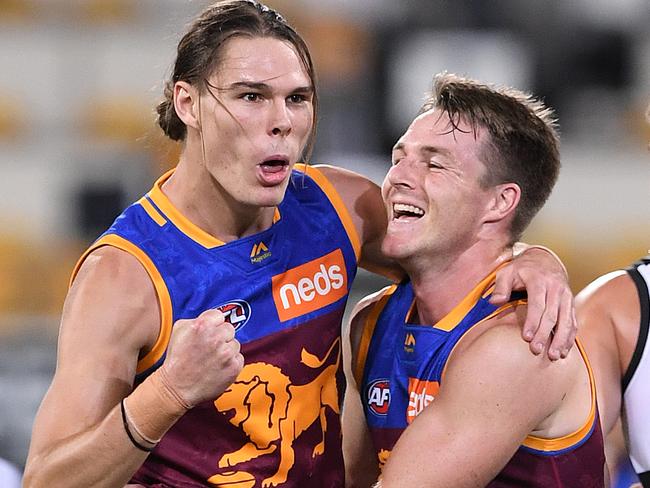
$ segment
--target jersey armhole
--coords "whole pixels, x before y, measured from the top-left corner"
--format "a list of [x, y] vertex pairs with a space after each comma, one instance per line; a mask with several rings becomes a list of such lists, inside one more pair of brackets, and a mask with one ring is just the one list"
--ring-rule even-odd
[[585, 443], [590, 438], [596, 427], [598, 421], [597, 414], [597, 401], [595, 379], [591, 366], [586, 353], [580, 341], [576, 337], [575, 344], [579, 351], [587, 370], [590, 384], [591, 402], [590, 410], [588, 416], [583, 425], [570, 434], [558, 438], [548, 439], [528, 435], [522, 444], [525, 447], [541, 454], [555, 455], [561, 452], [573, 450]]
[[71, 286], [81, 266], [90, 253], [103, 246], [111, 246], [124, 251], [135, 257], [145, 269], [153, 283], [158, 300], [161, 321], [159, 334], [153, 347], [145, 356], [138, 361], [136, 373], [141, 374], [155, 364], [165, 353], [171, 335], [172, 323], [172, 306], [169, 291], [161, 275], [151, 260], [139, 247], [127, 240], [115, 234], [106, 234], [93, 243], [81, 256], [73, 270], [69, 285]]
[[318, 168], [300, 163], [295, 165], [295, 169], [303, 173], [313, 179], [318, 186], [325, 194], [337, 213], [338, 217], [346, 231], [350, 243], [353, 248], [357, 262], [359, 262], [361, 254], [361, 242], [355, 226], [348, 210], [334, 186]]
[[379, 317], [390, 297], [397, 289], [397, 285], [391, 285], [378, 292], [382, 295], [379, 300], [371, 305], [371, 309], [363, 324], [363, 328], [355, 364], [353, 365], [354, 369], [353, 373], [358, 386], [360, 386], [363, 380], [365, 365], [369, 348], [374, 332]]

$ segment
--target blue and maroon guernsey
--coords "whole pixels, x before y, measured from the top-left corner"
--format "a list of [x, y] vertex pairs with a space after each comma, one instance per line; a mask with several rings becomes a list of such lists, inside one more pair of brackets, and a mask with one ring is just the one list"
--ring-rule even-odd
[[[355, 373], [360, 389], [366, 418], [381, 469], [401, 434], [422, 410], [434, 400], [443, 379], [444, 368], [454, 347], [471, 327], [496, 315], [506, 309], [526, 302], [525, 296], [514, 297], [511, 302], [499, 307], [489, 304], [489, 299], [494, 287], [495, 271], [480, 283], [446, 316], [432, 327], [408, 323], [414, 304], [414, 296], [411, 284], [407, 281], [386, 288], [371, 310], [364, 326]], [[545, 439], [529, 436], [497, 477], [486, 486], [493, 488], [521, 487], [538, 488], [604, 487], [604, 463], [603, 440], [596, 406], [594, 380], [582, 348], [578, 345], [588, 367], [592, 388], [592, 407], [589, 417], [583, 426], [571, 435], [558, 439]]]
[[290, 487], [343, 487], [344, 479], [339, 412], [343, 384], [340, 341], [341, 322], [361, 247], [352, 221], [335, 189], [316, 168], [300, 166], [293, 173], [284, 199], [277, 209], [273, 225], [263, 232], [228, 243], [222, 243], [187, 221], [162, 193], [161, 186], [171, 173], [164, 175], [147, 195], [126, 210], [87, 252], [107, 244], [134, 254], [149, 273], [158, 295], [162, 320], [160, 337], [152, 351], [139, 361], [136, 385], [163, 363], [171, 331], [176, 320], [195, 318], [207, 309], [220, 308], [234, 326], [246, 364], [234, 384], [213, 402], [205, 402], [192, 409], [173, 426], [131, 480], [146, 486], [173, 487], [215, 486], [249, 488], [267, 486]]

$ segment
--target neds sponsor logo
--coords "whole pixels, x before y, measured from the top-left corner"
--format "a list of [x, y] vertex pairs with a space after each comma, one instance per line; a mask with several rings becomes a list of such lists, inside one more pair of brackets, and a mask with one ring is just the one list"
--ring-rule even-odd
[[272, 291], [275, 304], [280, 320], [285, 321], [319, 309], [331, 304], [347, 295], [347, 276], [344, 259], [341, 250], [337, 249], [331, 253], [289, 270], [272, 278]]

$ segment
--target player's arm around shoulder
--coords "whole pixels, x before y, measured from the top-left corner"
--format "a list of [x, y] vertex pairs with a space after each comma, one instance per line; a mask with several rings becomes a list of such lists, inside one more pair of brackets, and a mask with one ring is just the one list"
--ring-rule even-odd
[[418, 486], [437, 487], [482, 487], [492, 480], [507, 463], [529, 433], [542, 433], [543, 422], [556, 411], [571, 384], [570, 373], [564, 370], [567, 360], [552, 362], [545, 354], [536, 356], [529, 353], [526, 343], [520, 340], [520, 329], [525, 317], [525, 307], [519, 307], [474, 327], [459, 343], [448, 360], [439, 391], [435, 398], [403, 433], [393, 450], [382, 473], [382, 488]]
[[605, 435], [612, 430], [619, 415], [622, 404], [621, 380], [628, 366], [638, 339], [640, 319], [640, 304], [638, 294], [632, 278], [624, 271], [614, 271], [598, 278], [582, 290], [576, 297], [576, 313], [580, 329], [580, 338], [585, 348], [596, 379], [599, 410]]
[[126, 253], [110, 247], [102, 247], [92, 252], [83, 263], [69, 291], [64, 307], [60, 328], [56, 371], [51, 385], [42, 403], [34, 423], [29, 455], [25, 472], [25, 486], [117, 486], [126, 482], [145, 458], [145, 453], [133, 449], [124, 433], [118, 404], [132, 389], [139, 354], [152, 345], [158, 336], [160, 319], [153, 284], [138, 261]]
[[361, 395], [357, 381], [359, 369], [359, 347], [368, 315], [373, 306], [381, 296], [381, 291], [364, 298], [357, 304], [352, 312], [348, 326], [344, 329], [347, 336], [344, 342], [344, 369], [346, 377], [346, 390], [342, 413], [343, 448], [346, 471], [346, 486], [350, 488], [357, 488], [370, 487], [377, 478], [379, 472], [378, 465], [369, 431], [366, 424]]
[[334, 187], [345, 205], [356, 228], [361, 243], [361, 253], [359, 265], [365, 269], [385, 276], [396, 281], [402, 278], [403, 272], [394, 262], [385, 258], [381, 252], [381, 245], [385, 232], [387, 222], [386, 213], [379, 186], [364, 176], [349, 170], [329, 165], [315, 165]]

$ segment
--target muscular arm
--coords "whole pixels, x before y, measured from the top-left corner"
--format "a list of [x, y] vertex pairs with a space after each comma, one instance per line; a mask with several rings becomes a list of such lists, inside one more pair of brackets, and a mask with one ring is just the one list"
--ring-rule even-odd
[[625, 271], [617, 271], [606, 275], [596, 280], [579, 293], [576, 299], [576, 310], [581, 329], [580, 335], [596, 377], [599, 411], [605, 435], [612, 430], [620, 414], [622, 402], [621, 380], [629, 365], [638, 338], [640, 319], [640, 305], [637, 292], [632, 280]]
[[118, 402], [131, 392], [139, 353], [155, 342], [159, 328], [159, 316], [154, 288], [140, 264], [130, 256], [113, 248], [101, 248], [90, 255], [82, 266], [66, 300], [60, 330], [56, 373], [35, 420], [25, 474], [25, 486], [123, 486], [146, 457], [146, 453], [135, 448], [124, 431]]
[[551, 362], [544, 356], [531, 356], [519, 336], [519, 324], [506, 321], [491, 327], [487, 324], [472, 332], [459, 345], [449, 361], [441, 388], [436, 397], [404, 432], [392, 452], [383, 472], [382, 488], [421, 486], [434, 487], [484, 487], [507, 463], [527, 435], [532, 432], [540, 436], [547, 432], [541, 423], [555, 411], [569, 387], [564, 362]]
[[61, 324], [56, 373], [35, 420], [25, 474], [25, 485], [32, 487], [123, 487], [146, 458], [147, 453], [135, 447], [126, 434], [119, 403], [124, 398], [131, 415], [130, 421], [149, 439], [158, 440], [188, 408], [205, 399], [214, 398], [233, 381], [243, 362], [230, 325], [224, 325], [221, 312], [207, 311], [195, 320], [179, 321], [175, 324], [164, 365], [151, 375], [132, 392], [138, 358], [154, 344], [158, 336], [160, 318], [155, 290], [144, 269], [135, 258], [114, 248], [104, 247], [93, 252], [84, 262], [66, 300]]
[[343, 447], [346, 471], [346, 486], [354, 488], [362, 488], [371, 486], [379, 474], [378, 463], [366, 423], [359, 386], [354, 375], [358, 359], [359, 345], [363, 331], [363, 325], [372, 305], [378, 298], [378, 294], [374, 294], [365, 298], [358, 303], [351, 315], [348, 340], [344, 342], [344, 368], [347, 385], [342, 413]]

